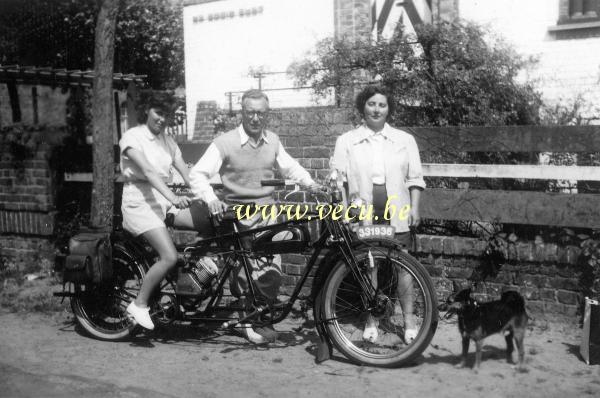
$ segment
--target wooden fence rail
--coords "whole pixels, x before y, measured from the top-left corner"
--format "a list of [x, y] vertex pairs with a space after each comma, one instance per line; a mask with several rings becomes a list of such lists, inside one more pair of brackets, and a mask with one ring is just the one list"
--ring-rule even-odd
[[[507, 190], [429, 188], [424, 192], [421, 207], [423, 217], [431, 219], [509, 223], [554, 226], [600, 228], [600, 194], [577, 194]], [[533, 126], [504, 126], [500, 127], [464, 127], [410, 128], [406, 129], [414, 135], [422, 152], [435, 152], [449, 154], [469, 152], [514, 152], [529, 153], [544, 152], [565, 153], [600, 152], [600, 126], [563, 126], [555, 127]], [[423, 164], [425, 177], [486, 178], [503, 178], [518, 179], [600, 181], [600, 166], [565, 166], [532, 164], [526, 165], [456, 164], [429, 164]], [[208, 144], [179, 143], [185, 160], [192, 162], [199, 158]], [[80, 174], [67, 174], [66, 178], [72, 181], [90, 180], [91, 176]]]
[[[600, 227], [600, 194], [577, 194], [504, 190], [452, 189], [432, 188], [424, 191], [422, 207], [422, 214], [424, 218], [468, 221], [466, 220], [493, 222], [594, 228]], [[600, 126], [505, 126], [501, 127], [469, 127], [407, 128], [415, 137], [421, 151], [454, 154], [467, 152], [506, 152], [529, 153], [543, 152], [564, 153], [581, 153], [600, 152]], [[600, 181], [600, 167], [590, 166], [520, 165], [460, 164], [424, 164], [424, 175], [431, 177], [485, 178], [505, 178], [518, 179]]]

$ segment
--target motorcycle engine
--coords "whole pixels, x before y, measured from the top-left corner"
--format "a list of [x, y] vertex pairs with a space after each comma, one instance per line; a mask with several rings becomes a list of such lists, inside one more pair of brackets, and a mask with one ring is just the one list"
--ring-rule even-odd
[[177, 269], [177, 279], [175, 293], [179, 296], [191, 296], [204, 298], [208, 296], [211, 290], [212, 283], [218, 272], [218, 268], [215, 262], [209, 257], [201, 257], [197, 259], [189, 259], [184, 266]]

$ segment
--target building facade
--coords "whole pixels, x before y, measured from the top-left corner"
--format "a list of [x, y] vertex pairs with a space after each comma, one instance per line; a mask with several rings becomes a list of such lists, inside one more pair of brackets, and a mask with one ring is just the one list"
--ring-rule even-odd
[[584, 106], [583, 114], [591, 119], [599, 112], [595, 104], [600, 103], [600, 0], [385, 0], [185, 0], [184, 21], [187, 107], [188, 111], [188, 136], [192, 138], [195, 130], [211, 128], [209, 119], [197, 116], [197, 112], [213, 111], [217, 108], [238, 109], [241, 92], [249, 88], [261, 88], [267, 90], [274, 108], [322, 105], [331, 104], [328, 99], [316, 102], [309, 89], [293, 90], [294, 82], [285, 72], [294, 60], [301, 59], [321, 39], [334, 36], [351, 40], [367, 40], [379, 37], [390, 37], [401, 25], [405, 33], [414, 33], [417, 25], [462, 19], [485, 25], [512, 45], [521, 55], [534, 57], [538, 62], [524, 74], [522, 78], [534, 81], [548, 105], [562, 104], [568, 107], [578, 100]]
[[289, 107], [305, 105], [312, 102], [311, 93], [307, 90], [289, 90], [295, 85], [285, 72], [292, 62], [303, 57], [304, 53], [312, 49], [317, 41], [332, 35], [334, 27], [333, 0], [190, 0], [184, 2], [184, 28], [187, 110], [190, 137], [197, 122], [196, 111], [216, 103], [220, 108], [238, 109], [241, 93], [250, 88], [260, 88], [268, 90], [272, 107]]
[[374, 29], [385, 36], [390, 34], [399, 24], [403, 24], [410, 33], [414, 26], [421, 23], [434, 23], [445, 20], [450, 21], [459, 19], [476, 22], [488, 27], [514, 47], [520, 55], [534, 57], [538, 62], [522, 77], [533, 81], [541, 92], [546, 103], [550, 105], [560, 104], [569, 106], [579, 99], [583, 106], [583, 115], [591, 119], [598, 117], [599, 110], [596, 104], [600, 104], [600, 0], [497, 0], [493, 1], [481, 0], [443, 0], [403, 1], [375, 0], [376, 8]]

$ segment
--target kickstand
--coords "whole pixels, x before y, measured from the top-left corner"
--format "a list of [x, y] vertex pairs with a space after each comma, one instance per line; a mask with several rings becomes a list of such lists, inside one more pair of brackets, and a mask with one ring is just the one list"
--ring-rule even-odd
[[320, 310], [320, 294], [316, 301], [315, 299], [315, 304], [313, 308], [313, 312], [315, 320], [315, 324], [319, 338], [317, 345], [317, 352], [315, 360], [315, 364], [319, 364], [330, 359], [333, 352], [333, 348], [328, 334], [323, 322], [323, 317]]

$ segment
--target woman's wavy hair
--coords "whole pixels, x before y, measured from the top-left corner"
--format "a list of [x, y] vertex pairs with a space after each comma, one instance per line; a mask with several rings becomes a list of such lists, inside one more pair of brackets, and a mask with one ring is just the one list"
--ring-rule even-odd
[[136, 106], [137, 118], [137, 122], [141, 124], [146, 123], [149, 109], [154, 108], [163, 111], [168, 116], [172, 116], [175, 106], [175, 98], [172, 91], [167, 91], [146, 89], [139, 92], [138, 99]]
[[364, 111], [365, 105], [369, 98], [370, 98], [376, 94], [380, 94], [386, 97], [388, 105], [389, 112], [388, 113], [388, 117], [392, 115], [395, 112], [396, 106], [390, 91], [386, 87], [378, 85], [368, 85], [356, 96], [355, 106], [360, 115], [364, 117]]

